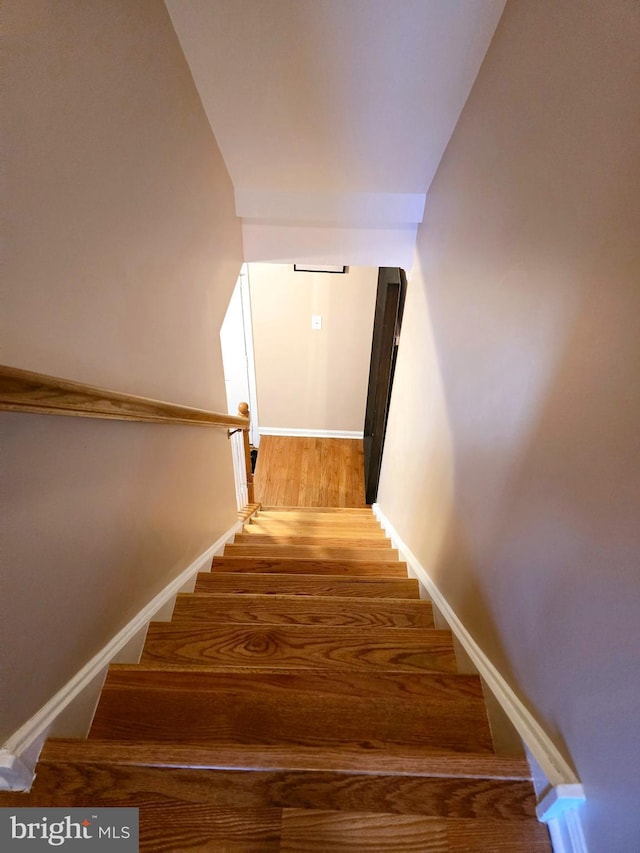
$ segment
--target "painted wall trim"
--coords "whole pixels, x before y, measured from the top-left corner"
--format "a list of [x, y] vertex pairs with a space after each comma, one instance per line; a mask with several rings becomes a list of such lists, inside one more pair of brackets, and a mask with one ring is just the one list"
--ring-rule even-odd
[[574, 809], [563, 813], [556, 818], [550, 819], [547, 823], [554, 853], [588, 853], [587, 847], [578, 810]]
[[[429, 574], [397, 532], [378, 504], [373, 505], [374, 514], [399, 552], [401, 559], [406, 561], [410, 572], [424, 587], [475, 665], [479, 673], [506, 713], [548, 780], [550, 788], [539, 801], [538, 818], [544, 822], [555, 820], [575, 824], [578, 806], [585, 801], [584, 790], [573, 770], [544, 730], [471, 635]], [[575, 848], [576, 853], [587, 848]], [[573, 850], [565, 847], [568, 852]]]
[[280, 436], [303, 437], [333, 438], [354, 439], [363, 439], [363, 431], [324, 430], [310, 429], [284, 428], [273, 428], [260, 426], [260, 436]]
[[28, 790], [31, 784], [33, 777], [33, 770], [30, 768], [15, 755], [12, 754], [3, 748], [0, 751], [0, 790], [12, 790], [21, 791]]
[[208, 571], [213, 556], [221, 552], [224, 547], [242, 528], [242, 523], [237, 521], [151, 600], [43, 706], [21, 727], [9, 737], [0, 749], [0, 790], [28, 790], [33, 781], [35, 766], [42, 745], [53, 722], [108, 665], [115, 656], [152, 620], [159, 610], [177, 594], [185, 584], [206, 566]]
[[250, 289], [250, 277], [248, 265], [243, 263], [239, 279], [244, 328], [249, 390], [250, 420], [250, 438], [255, 447], [259, 446], [259, 419], [255, 357]]
[[585, 802], [584, 792], [581, 784], [559, 784], [552, 788], [539, 800], [536, 810], [539, 820], [543, 822], [548, 822], [559, 817], [562, 813], [570, 808], [576, 809]]

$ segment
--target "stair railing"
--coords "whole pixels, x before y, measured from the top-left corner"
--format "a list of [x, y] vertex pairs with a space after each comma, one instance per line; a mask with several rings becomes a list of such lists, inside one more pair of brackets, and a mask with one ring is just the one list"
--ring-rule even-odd
[[166, 402], [144, 397], [105, 389], [83, 383], [62, 379], [17, 368], [0, 365], [0, 410], [29, 413], [135, 421], [151, 423], [180, 424], [227, 429], [240, 430], [243, 436], [244, 468], [247, 486], [247, 504], [254, 504], [254, 491], [249, 439], [249, 406], [245, 403], [240, 404], [237, 416]]
[[252, 507], [255, 503], [253, 476], [253, 467], [251, 457], [250, 434], [250, 416], [249, 407], [246, 402], [241, 402], [238, 407], [238, 415], [246, 420], [246, 425], [229, 431], [227, 436], [231, 439], [234, 468], [234, 474], [236, 485], [237, 506], [239, 511], [246, 507]]

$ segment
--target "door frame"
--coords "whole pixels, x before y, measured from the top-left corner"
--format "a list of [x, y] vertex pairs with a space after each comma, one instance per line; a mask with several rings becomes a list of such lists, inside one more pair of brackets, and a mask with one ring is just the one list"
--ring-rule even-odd
[[407, 283], [405, 270], [395, 267], [379, 267], [368, 389], [363, 438], [365, 490], [366, 504], [373, 504], [377, 496], [387, 422], [397, 355]]
[[247, 264], [242, 264], [239, 280], [241, 298], [245, 347], [249, 391], [250, 423], [250, 443], [257, 448], [260, 442], [255, 358], [253, 336], [250, 290], [249, 271]]
[[[237, 407], [240, 402], [247, 402], [250, 410], [250, 443], [257, 447], [259, 443], [259, 424], [255, 359], [254, 351], [249, 278], [247, 265], [243, 264], [235, 284], [223, 321], [220, 337], [226, 389], [228, 377], [235, 378], [238, 388], [234, 388], [234, 392], [240, 395], [239, 399], [227, 399], [227, 409], [231, 415], [237, 415]], [[228, 332], [223, 336], [222, 330], [230, 319], [229, 310], [234, 303], [233, 322]]]

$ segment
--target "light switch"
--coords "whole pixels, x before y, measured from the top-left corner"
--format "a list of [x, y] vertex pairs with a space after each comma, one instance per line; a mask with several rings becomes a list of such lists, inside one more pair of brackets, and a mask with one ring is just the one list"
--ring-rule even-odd
[[311, 328], [315, 330], [320, 330], [322, 326], [322, 315], [312, 315], [311, 320]]

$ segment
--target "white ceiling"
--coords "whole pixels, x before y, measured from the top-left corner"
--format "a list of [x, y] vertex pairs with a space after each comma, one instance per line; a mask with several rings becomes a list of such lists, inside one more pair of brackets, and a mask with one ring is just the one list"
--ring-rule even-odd
[[385, 224], [386, 194], [393, 196], [390, 230], [398, 229], [398, 210], [411, 211], [410, 220], [399, 227], [405, 231], [420, 221], [425, 195], [468, 95], [501, 14], [506, 0], [165, 0], [235, 188], [238, 212], [254, 229], [261, 224], [277, 230], [294, 224], [309, 229], [331, 225], [339, 229]]

